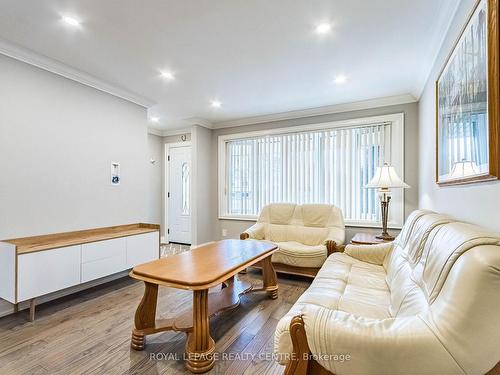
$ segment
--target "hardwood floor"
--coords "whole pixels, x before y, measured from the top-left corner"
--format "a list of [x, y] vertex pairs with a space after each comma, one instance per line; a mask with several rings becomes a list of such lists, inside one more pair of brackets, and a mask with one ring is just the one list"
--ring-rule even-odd
[[165, 257], [189, 250], [191, 246], [187, 245], [171, 243], [166, 243], [168, 244], [161, 244], [160, 249], [160, 253], [161, 257]]
[[[185, 341], [185, 333], [167, 332], [148, 338], [145, 351], [139, 352], [130, 349], [130, 340], [134, 313], [143, 293], [143, 284], [127, 277], [40, 305], [37, 310], [37, 319], [34, 323], [27, 322], [27, 312], [23, 311], [0, 319], [0, 374], [181, 374], [185, 373], [183, 357]], [[279, 299], [271, 301], [265, 293], [255, 293], [244, 296], [238, 308], [211, 319], [211, 333], [216, 342], [216, 351], [219, 358], [209, 374], [281, 374], [284, 368], [278, 365], [270, 356], [273, 351], [273, 337], [276, 324], [308, 286], [310, 281], [304, 278], [289, 276], [279, 276]], [[158, 316], [168, 317], [191, 308], [192, 292], [160, 287], [158, 302]], [[239, 277], [259, 285], [262, 279], [258, 270]]]

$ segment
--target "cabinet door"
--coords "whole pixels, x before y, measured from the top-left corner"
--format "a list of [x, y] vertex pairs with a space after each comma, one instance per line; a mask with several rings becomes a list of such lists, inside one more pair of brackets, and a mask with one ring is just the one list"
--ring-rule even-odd
[[115, 257], [125, 256], [126, 240], [125, 238], [117, 238], [113, 239], [87, 243], [82, 245], [82, 263], [86, 263], [99, 260], [104, 259]]
[[81, 281], [86, 282], [117, 273], [126, 269], [126, 238], [118, 238], [109, 240], [95, 242], [82, 245], [82, 276]]
[[127, 264], [128, 268], [132, 268], [136, 265], [154, 260], [159, 259], [159, 232], [152, 232], [149, 233], [127, 237]]
[[18, 301], [23, 301], [50, 293], [79, 284], [80, 280], [81, 245], [73, 246], [19, 255], [18, 258]]

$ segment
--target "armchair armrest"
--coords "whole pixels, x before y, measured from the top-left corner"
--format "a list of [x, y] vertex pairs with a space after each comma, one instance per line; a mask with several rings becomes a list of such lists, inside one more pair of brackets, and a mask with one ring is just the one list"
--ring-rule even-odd
[[327, 256], [329, 256], [335, 252], [341, 252], [345, 250], [343, 245], [345, 238], [345, 232], [343, 228], [331, 227], [327, 236], [324, 243], [327, 248]]
[[327, 256], [329, 256], [335, 252], [343, 252], [345, 248], [345, 246], [343, 245], [337, 245], [337, 242], [334, 240], [327, 239], [326, 241], [325, 239], [325, 245], [327, 249]]
[[374, 264], [378, 265], [382, 265], [388, 253], [392, 250], [393, 246], [393, 242], [388, 242], [386, 243], [377, 244], [371, 245], [364, 245], [350, 244], [345, 247], [345, 253], [350, 256], [357, 259], [365, 262]]
[[258, 222], [249, 228], [239, 235], [241, 240], [252, 239], [263, 240], [265, 237], [265, 224], [261, 222]]

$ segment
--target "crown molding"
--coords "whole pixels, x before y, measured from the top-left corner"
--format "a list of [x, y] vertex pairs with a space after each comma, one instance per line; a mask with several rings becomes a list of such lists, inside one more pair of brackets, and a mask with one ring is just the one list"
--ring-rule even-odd
[[192, 132], [191, 127], [187, 127], [189, 128], [184, 128], [173, 130], [167, 130], [163, 131], [163, 136], [173, 136], [178, 135], [187, 134]]
[[151, 128], [153, 127], [148, 127], [148, 134], [150, 134], [158, 136], [163, 136], [163, 131], [161, 129]]
[[170, 136], [180, 135], [184, 134], [191, 133], [191, 127], [175, 129], [173, 130], [167, 130], [148, 127], [148, 133], [151, 134], [163, 137]]
[[205, 127], [209, 129], [214, 129], [214, 124], [211, 122], [205, 119], [197, 117], [193, 117], [191, 118], [187, 118], [183, 120], [183, 122], [191, 126], [198, 125]]
[[127, 90], [108, 83], [100, 79], [61, 62], [10, 42], [4, 39], [0, 38], [0, 54], [10, 57], [72, 80], [128, 101], [141, 106], [147, 108], [153, 105], [154, 101], [131, 92]]
[[241, 126], [255, 124], [279, 121], [338, 113], [383, 107], [387, 106], [405, 104], [417, 102], [417, 100], [412, 94], [405, 94], [403, 95], [393, 96], [362, 101], [319, 107], [272, 114], [238, 119], [215, 123], [212, 125], [212, 129], [216, 129]]

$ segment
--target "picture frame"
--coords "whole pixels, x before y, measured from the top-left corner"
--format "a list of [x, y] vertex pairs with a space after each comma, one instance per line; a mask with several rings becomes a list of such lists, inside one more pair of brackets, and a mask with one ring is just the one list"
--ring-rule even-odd
[[499, 0], [478, 0], [473, 8], [436, 81], [436, 183], [440, 186], [455, 185], [497, 180], [500, 176], [500, 82], [499, 73], [500, 69], [499, 6]]

